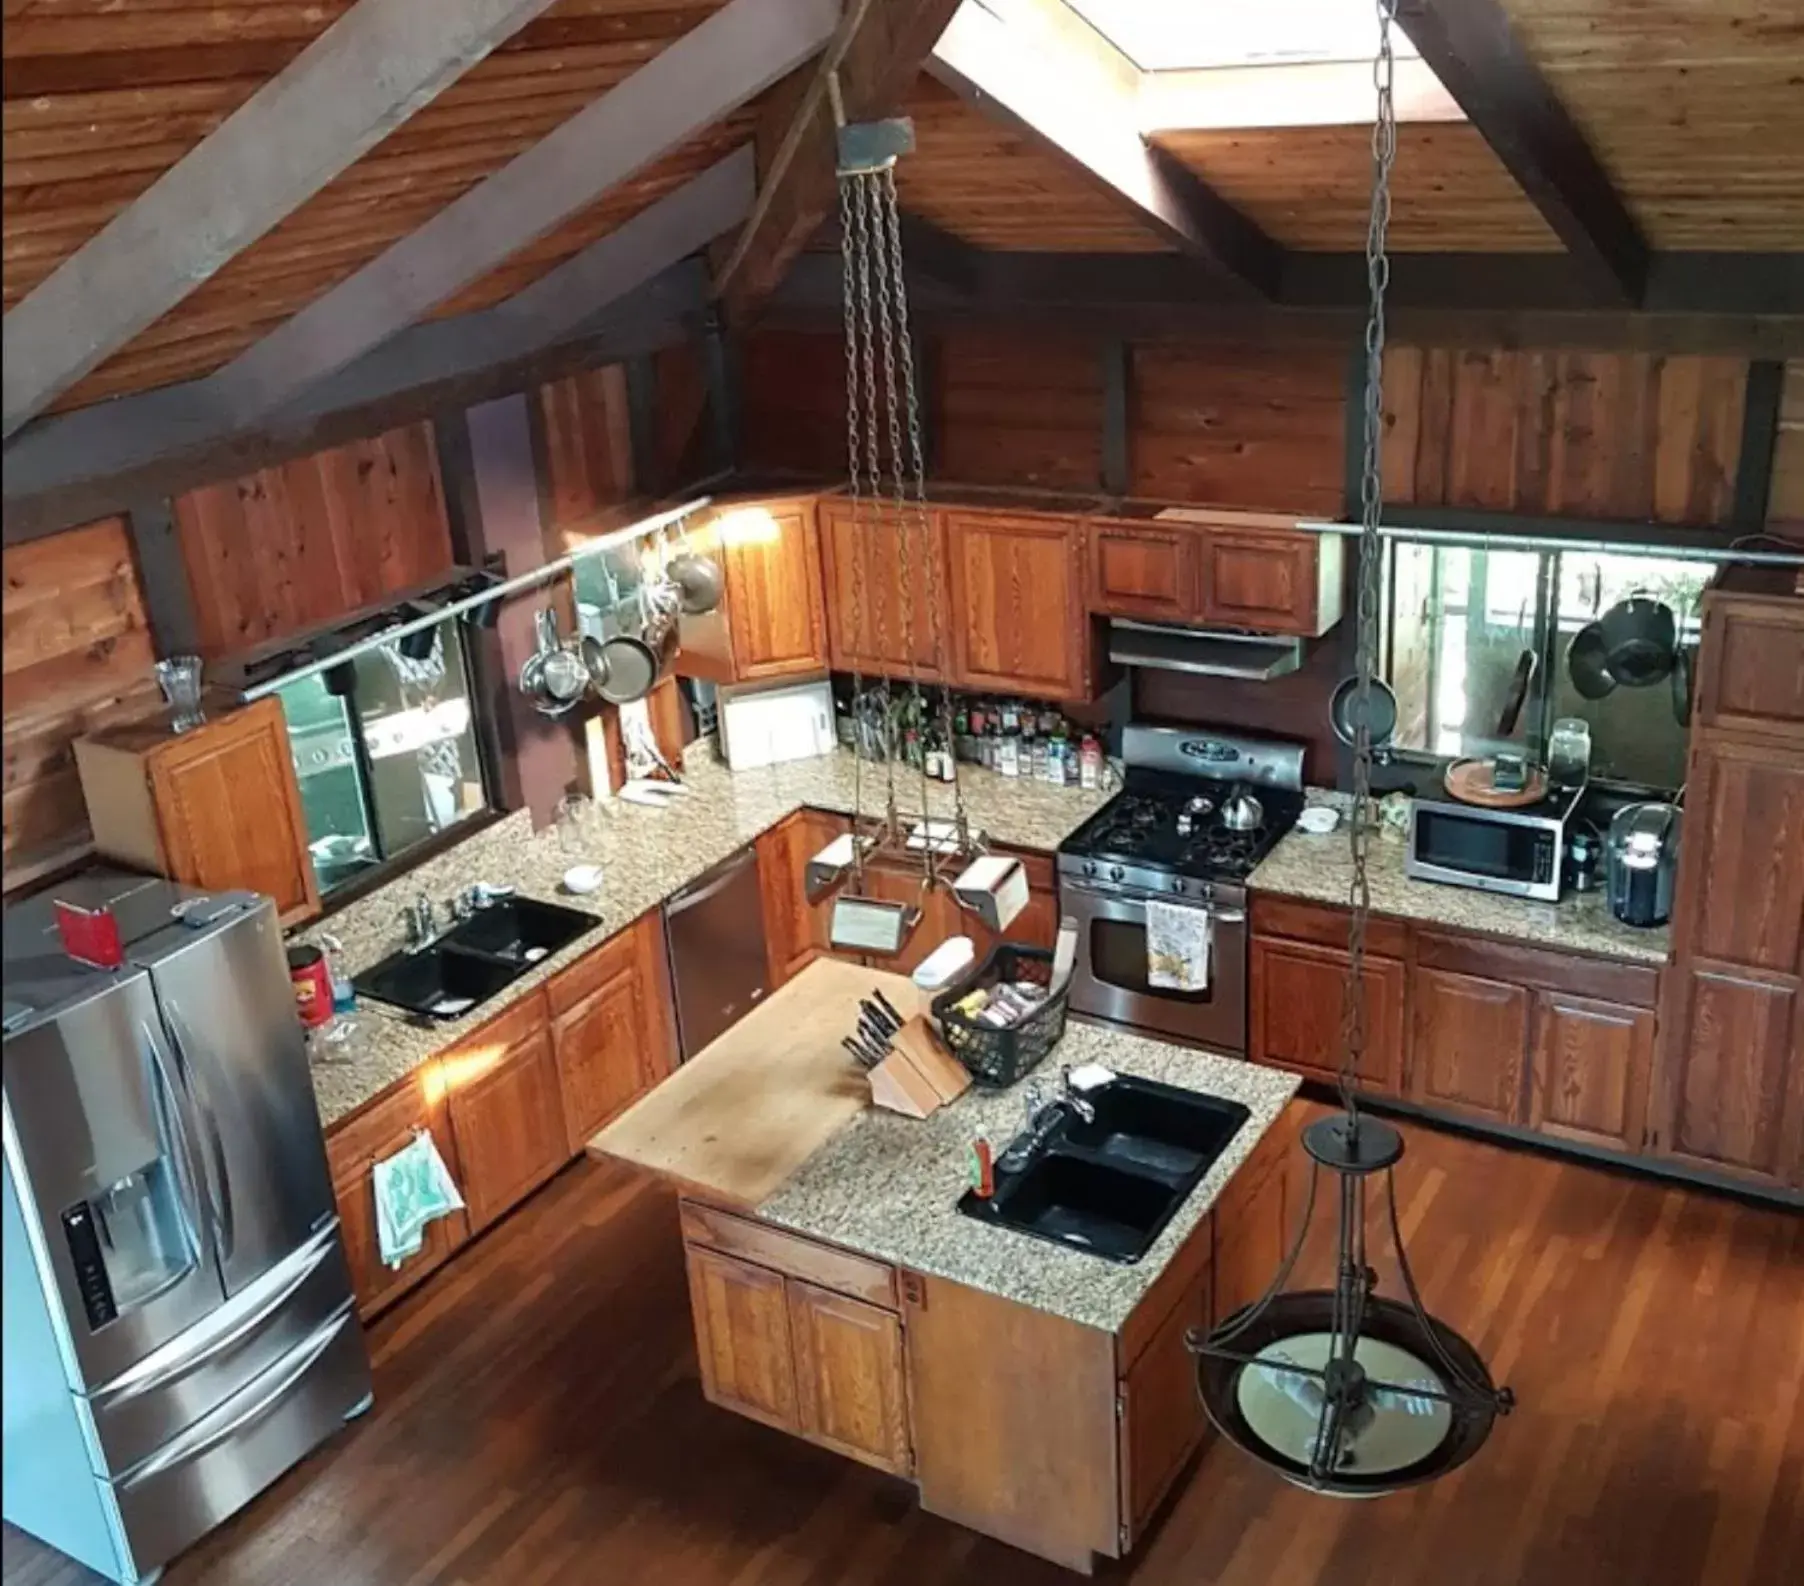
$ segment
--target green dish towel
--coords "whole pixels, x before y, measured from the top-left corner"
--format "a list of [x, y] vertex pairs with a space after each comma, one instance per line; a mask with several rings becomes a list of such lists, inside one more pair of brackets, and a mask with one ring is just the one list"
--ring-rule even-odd
[[391, 1156], [374, 1164], [373, 1179], [380, 1258], [392, 1270], [420, 1251], [426, 1226], [433, 1220], [463, 1208], [463, 1200], [430, 1135], [418, 1130], [410, 1143]]

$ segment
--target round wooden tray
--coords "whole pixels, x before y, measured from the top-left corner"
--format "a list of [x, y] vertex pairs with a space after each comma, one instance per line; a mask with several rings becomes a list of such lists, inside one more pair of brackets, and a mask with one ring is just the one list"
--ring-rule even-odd
[[1458, 760], [1448, 767], [1445, 777], [1445, 787], [1448, 794], [1457, 800], [1479, 806], [1497, 808], [1522, 808], [1540, 801], [1547, 792], [1547, 776], [1540, 768], [1531, 770], [1526, 787], [1518, 791], [1500, 791], [1493, 785], [1494, 763], [1491, 759], [1475, 759]]

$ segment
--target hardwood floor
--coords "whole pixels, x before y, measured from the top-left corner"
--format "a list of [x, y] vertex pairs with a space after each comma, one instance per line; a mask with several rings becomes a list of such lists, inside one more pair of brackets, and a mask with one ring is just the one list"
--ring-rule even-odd
[[[1479, 1343], [1521, 1404], [1471, 1465], [1439, 1487], [1362, 1506], [1299, 1494], [1222, 1445], [1206, 1449], [1155, 1533], [1110, 1579], [1167, 1586], [1780, 1586], [1804, 1557], [1804, 1217], [1411, 1127], [1398, 1190], [1413, 1260], [1430, 1304]], [[572, 1586], [656, 1581], [662, 1586], [1051, 1586], [1076, 1577], [917, 1511], [906, 1485], [704, 1404], [697, 1386], [673, 1197], [617, 1169], [578, 1163], [372, 1328], [378, 1403], [367, 1417], [170, 1569], [166, 1586]], [[3, 1586], [88, 1586], [97, 1579], [7, 1529]]]

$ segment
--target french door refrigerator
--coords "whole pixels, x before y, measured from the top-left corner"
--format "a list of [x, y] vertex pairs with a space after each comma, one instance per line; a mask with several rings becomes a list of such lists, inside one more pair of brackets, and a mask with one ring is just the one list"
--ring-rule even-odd
[[118, 970], [89, 969], [63, 953], [47, 898], [5, 912], [4, 1163], [4, 1517], [118, 1583], [139, 1583], [245, 1503], [369, 1404], [370, 1374], [343, 1253], [317, 1110], [273, 903], [252, 893], [200, 894], [162, 881], [102, 871], [56, 888], [57, 898], [115, 909], [126, 957]]

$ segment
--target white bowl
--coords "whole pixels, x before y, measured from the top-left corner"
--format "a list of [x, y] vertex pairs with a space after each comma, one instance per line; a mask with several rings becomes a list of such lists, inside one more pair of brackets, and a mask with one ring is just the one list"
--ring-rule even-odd
[[593, 893], [601, 887], [603, 879], [603, 870], [601, 866], [592, 864], [579, 864], [566, 871], [562, 878], [562, 887], [568, 892], [575, 895], [585, 895]]
[[1303, 810], [1298, 816], [1297, 825], [1306, 832], [1317, 835], [1325, 835], [1334, 831], [1339, 826], [1340, 816], [1336, 810], [1327, 806], [1312, 806]]

